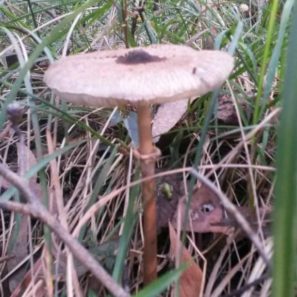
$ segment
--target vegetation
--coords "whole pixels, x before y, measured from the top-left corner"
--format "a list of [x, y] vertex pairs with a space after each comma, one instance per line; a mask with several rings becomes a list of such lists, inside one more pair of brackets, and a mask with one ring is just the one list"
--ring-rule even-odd
[[[296, 13], [293, 0], [281, 1], [224, 1], [176, 0], [120, 1], [76, 0], [28, 1], [5, 1], [0, 6], [1, 43], [0, 54], [0, 139], [1, 177], [0, 215], [1, 221], [0, 296], [29, 296], [33, 292], [38, 296], [108, 296], [108, 290], [118, 296], [170, 296], [172, 291], [181, 296], [198, 296], [197, 290], [201, 290], [201, 296], [292, 296], [296, 277], [296, 221], [294, 214], [296, 207], [296, 145], [295, 128], [296, 109], [294, 99], [296, 92]], [[132, 108], [90, 108], [62, 103], [44, 84], [43, 75], [49, 64], [65, 55], [124, 47], [143, 46], [154, 43], [184, 44], [197, 49], [223, 49], [236, 57], [233, 73], [221, 89], [191, 102], [174, 128], [160, 136], [157, 145], [163, 155], [158, 162], [157, 177], [159, 217], [158, 256], [158, 279], [149, 286], [143, 287], [142, 257], [143, 247], [140, 189], [141, 179], [138, 162], [133, 156], [131, 148], [137, 142], [135, 113]], [[103, 281], [99, 284], [95, 268], [90, 270], [87, 259], [76, 254], [82, 245], [115, 280], [114, 291]], [[203, 220], [189, 228], [185, 220], [181, 225], [175, 212], [178, 203], [189, 196], [185, 209], [192, 219], [198, 209], [203, 215]], [[181, 235], [182, 245], [178, 245], [174, 231], [161, 223], [164, 219], [185, 232]], [[270, 212], [274, 208], [275, 256], [272, 260], [272, 232], [270, 226]], [[74, 246], [65, 239], [71, 233]], [[59, 234], [59, 228], [66, 232], [65, 238]], [[271, 281], [272, 266], [273, 262], [273, 286]]]

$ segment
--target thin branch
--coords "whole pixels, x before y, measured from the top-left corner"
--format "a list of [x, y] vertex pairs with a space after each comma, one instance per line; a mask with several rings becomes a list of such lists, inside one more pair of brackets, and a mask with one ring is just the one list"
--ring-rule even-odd
[[88, 251], [85, 247], [84, 247], [74, 238], [66, 230], [58, 221], [44, 206], [30, 189], [25, 181], [15, 173], [10, 170], [2, 164], [0, 164], [0, 174], [8, 181], [19, 190], [28, 204], [24, 204], [8, 201], [2, 201], [0, 195], [0, 208], [3, 208], [12, 211], [20, 212], [37, 218], [47, 225], [68, 247], [75, 257], [105, 286], [110, 293], [117, 297], [128, 297], [131, 295], [122, 288], [114, 280]]

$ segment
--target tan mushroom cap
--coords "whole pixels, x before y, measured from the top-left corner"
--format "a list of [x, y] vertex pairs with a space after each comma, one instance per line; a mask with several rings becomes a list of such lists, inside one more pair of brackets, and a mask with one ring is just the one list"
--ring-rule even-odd
[[162, 103], [181, 99], [198, 97], [218, 87], [226, 80], [233, 68], [233, 58], [228, 54], [222, 51], [198, 51], [186, 46], [176, 45], [153, 45], [143, 48], [121, 49], [81, 54], [65, 57], [52, 64], [46, 72], [44, 78], [46, 84], [64, 99], [76, 104], [91, 106], [109, 106], [127, 104], [135, 105], [140, 102], [155, 103]]

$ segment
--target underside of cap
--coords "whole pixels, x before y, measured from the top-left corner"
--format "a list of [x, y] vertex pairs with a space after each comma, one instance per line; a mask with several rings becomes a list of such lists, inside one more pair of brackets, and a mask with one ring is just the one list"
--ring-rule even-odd
[[62, 59], [52, 64], [46, 72], [44, 78], [45, 83], [57, 94], [63, 99], [76, 104], [90, 106], [107, 106], [131, 104], [136, 105], [142, 102], [150, 104], [168, 102], [188, 98], [194, 98], [202, 95], [218, 87], [226, 80], [233, 68], [233, 57], [222, 51], [198, 51], [186, 46], [176, 45], [154, 45], [143, 48], [123, 49], [96, 52], [71, 56]]

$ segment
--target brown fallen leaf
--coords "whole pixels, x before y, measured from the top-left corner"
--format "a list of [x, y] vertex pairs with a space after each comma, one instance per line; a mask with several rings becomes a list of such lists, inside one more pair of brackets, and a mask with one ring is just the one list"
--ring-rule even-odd
[[[201, 185], [197, 186], [193, 193], [192, 200], [189, 208], [187, 224], [181, 226], [181, 231], [191, 231], [199, 233], [206, 233], [210, 232], [217, 233], [222, 233], [228, 235], [232, 230], [240, 228], [235, 219], [231, 217], [226, 212], [215, 193], [202, 183]], [[181, 224], [184, 224], [184, 215], [186, 210], [187, 200], [185, 197], [179, 200], [177, 210], [172, 220], [173, 227], [178, 225], [177, 217], [181, 217]], [[251, 223], [251, 227], [257, 228], [257, 222], [256, 215], [252, 209], [248, 207], [236, 207], [239, 212], [245, 217], [247, 221]], [[263, 227], [267, 227], [269, 221], [268, 217], [271, 212], [271, 208], [267, 207], [262, 207], [260, 210], [260, 217], [263, 218]]]
[[[203, 273], [201, 269], [195, 262], [192, 257], [190, 253], [183, 245], [178, 238], [173, 226], [169, 222], [170, 245], [171, 249], [170, 253], [174, 258], [180, 252], [179, 248], [181, 247], [182, 251], [181, 252], [181, 259], [180, 264], [184, 263], [188, 263], [188, 266], [181, 276], [179, 282], [179, 297], [198, 297], [202, 288]], [[171, 290], [174, 292], [174, 289]]]
[[[209, 188], [203, 185], [197, 187], [193, 193], [192, 200], [189, 209], [188, 215], [189, 215], [188, 221], [187, 225], [181, 225], [181, 230], [186, 231], [192, 231], [200, 233], [205, 233], [209, 232], [229, 234], [231, 227], [220, 224], [224, 221], [226, 215], [224, 210], [217, 197]], [[184, 198], [180, 199], [178, 205], [177, 210], [172, 221], [174, 227], [178, 224], [177, 218], [180, 217], [181, 219], [181, 224], [185, 223], [184, 222], [184, 215], [186, 210], [187, 200], [184, 196]], [[180, 216], [177, 215], [180, 213]]]

